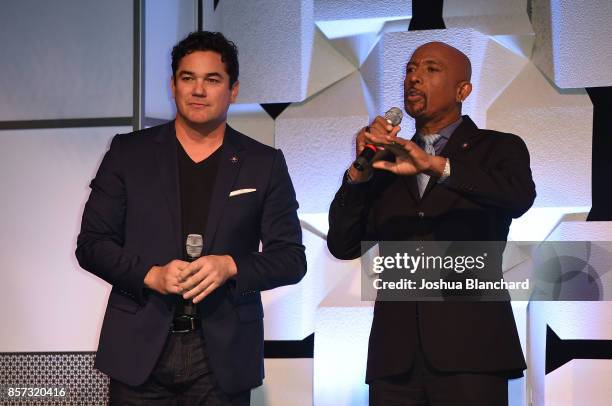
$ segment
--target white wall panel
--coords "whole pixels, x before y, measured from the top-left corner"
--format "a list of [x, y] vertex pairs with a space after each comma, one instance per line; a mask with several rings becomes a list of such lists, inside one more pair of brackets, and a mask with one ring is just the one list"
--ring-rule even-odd
[[482, 33], [491, 35], [504, 34], [529, 34], [533, 33], [532, 28], [527, 14], [528, 0], [444, 0], [443, 17], [446, 28], [472, 28]]
[[532, 171], [537, 193], [534, 207], [577, 206], [591, 206], [591, 158], [593, 107], [591, 101], [584, 90], [565, 91], [557, 88], [530, 61], [516, 78], [493, 103], [487, 113], [487, 126], [500, 131], [511, 132], [521, 136], [526, 143], [530, 153]]
[[238, 46], [239, 52], [241, 88], [238, 98], [238, 103], [272, 103], [301, 101], [306, 98], [310, 63], [314, 38], [313, 4], [311, 0], [298, 1], [288, 0], [251, 0], [247, 2], [239, 0], [224, 0], [219, 2], [213, 17], [219, 22], [213, 24]]
[[274, 147], [274, 134], [275, 128], [274, 121], [270, 115], [258, 104], [231, 104], [228, 113], [228, 124], [233, 128], [258, 141], [270, 146]]
[[145, 5], [145, 106], [145, 116], [150, 117], [168, 119], [174, 118], [175, 112], [175, 105], [172, 98], [170, 78], [172, 74], [171, 63], [171, 51], [173, 46], [190, 32], [197, 29], [197, 18], [195, 14], [194, 0], [184, 0], [176, 2], [171, 2], [164, 0], [146, 0]]
[[131, 1], [111, 0], [102, 2], [93, 0], [58, 0], [50, 2], [31, 0], [2, 2], [2, 9], [0, 13], [0, 81], [0, 120], [24, 120], [124, 116], [132, 116], [132, 83], [133, 5]]
[[304, 102], [291, 104], [276, 120], [276, 146], [284, 151], [289, 170], [293, 178], [301, 213], [309, 213], [326, 212], [340, 183], [344, 172], [354, 160], [355, 154], [354, 149], [355, 135], [368, 121], [368, 115], [361, 87], [359, 73], [355, 72]]
[[315, 20], [320, 21], [357, 19], [383, 17], [410, 17], [412, 13], [412, 2], [408, 0], [314, 0]]
[[609, 67], [612, 62], [612, 44], [609, 40], [612, 36], [612, 3], [608, 0], [566, 0], [552, 1], [534, 1], [533, 18], [533, 24], [536, 35], [536, 43], [534, 57], [534, 61], [556, 85], [562, 88], [576, 88], [608, 86], [612, 85], [612, 71]]
[[308, 268], [306, 275], [299, 284], [286, 286], [263, 292], [262, 297], [265, 309], [265, 329], [264, 334], [266, 340], [301, 340], [310, 335], [315, 329], [315, 317], [318, 306], [329, 293], [348, 273], [354, 269], [354, 261], [340, 261], [331, 256], [328, 250], [324, 236], [318, 229], [316, 224], [320, 218], [327, 219], [327, 213], [301, 216], [303, 239], [303, 244], [305, 245]]
[[84, 128], [8, 131], [0, 131], [0, 188], [3, 192], [3, 201], [0, 213], [0, 256], [3, 266], [0, 273], [2, 292], [0, 296], [0, 321], [12, 327], [4, 332], [0, 341], [0, 352], [69, 351], [94, 351], [97, 347], [98, 335], [110, 285], [79, 268], [74, 254], [83, 208], [89, 193], [89, 186], [114, 133], [132, 131], [124, 128]]
[[[573, 399], [581, 398], [580, 404], [598, 405], [605, 404], [609, 397], [601, 398], [602, 394], [609, 393], [609, 373], [612, 361], [608, 360], [575, 360], [565, 364], [549, 374], [545, 374], [546, 356], [546, 329], [548, 325], [563, 340], [593, 340], [597, 339], [612, 340], [612, 324], [608, 322], [612, 317], [612, 305], [611, 301], [573, 302], [531, 302], [528, 309], [529, 325], [529, 377], [533, 391], [533, 401], [535, 406], [572, 404]], [[595, 222], [567, 221], [559, 224], [547, 240], [552, 241], [609, 241], [612, 234], [612, 222]], [[591, 246], [589, 264], [604, 262], [609, 268], [612, 254]], [[603, 381], [597, 378], [601, 376], [607, 376]], [[610, 270], [596, 269], [599, 273]]]
[[268, 359], [264, 360], [265, 372], [264, 384], [251, 392], [251, 406], [313, 406], [312, 391], [312, 383], [313, 359], [299, 359]]

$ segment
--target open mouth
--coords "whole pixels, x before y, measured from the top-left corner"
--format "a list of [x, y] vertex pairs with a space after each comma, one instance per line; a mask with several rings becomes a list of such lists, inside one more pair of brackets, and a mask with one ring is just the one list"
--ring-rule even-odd
[[414, 89], [409, 89], [405, 94], [404, 96], [405, 100], [409, 102], [413, 102], [418, 101], [424, 99], [424, 93], [418, 90], [413, 88]]

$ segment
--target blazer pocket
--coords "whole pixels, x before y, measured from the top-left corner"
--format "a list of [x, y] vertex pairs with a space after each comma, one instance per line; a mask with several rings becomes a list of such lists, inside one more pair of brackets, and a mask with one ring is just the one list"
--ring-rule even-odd
[[259, 301], [254, 303], [242, 304], [237, 306], [236, 308], [238, 315], [239, 320], [243, 322], [247, 322], [252, 321], [263, 319], [264, 316], [262, 304]]
[[109, 307], [120, 310], [126, 312], [134, 314], [140, 309], [140, 305], [137, 302], [122, 294], [114, 291], [111, 291], [108, 302]]

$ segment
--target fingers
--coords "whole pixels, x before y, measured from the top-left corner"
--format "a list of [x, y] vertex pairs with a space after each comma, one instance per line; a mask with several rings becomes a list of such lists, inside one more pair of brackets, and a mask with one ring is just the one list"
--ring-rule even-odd
[[210, 284], [206, 284], [208, 280], [206, 280], [200, 285], [204, 285], [199, 287], [201, 287], [205, 286], [205, 288], [193, 299], [193, 303], [197, 303], [201, 301], [216, 289], [220, 286], [218, 282], [214, 281], [213, 280]]
[[373, 168], [385, 170], [396, 173], [396, 164], [388, 161], [380, 160], [375, 162], [372, 165]]
[[179, 282], [183, 282], [199, 272], [203, 265], [204, 265], [205, 257], [201, 257], [191, 263], [185, 262], [186, 266], [181, 269], [179, 275]]
[[374, 120], [370, 126], [371, 128], [371, 133], [375, 133], [382, 134], [389, 133], [393, 128], [393, 126], [389, 124], [385, 118], [381, 116], [377, 116]]
[[366, 133], [370, 131], [369, 125], [361, 129], [358, 133], [356, 139], [356, 156], [359, 156], [362, 152], [365, 147], [366, 143]]

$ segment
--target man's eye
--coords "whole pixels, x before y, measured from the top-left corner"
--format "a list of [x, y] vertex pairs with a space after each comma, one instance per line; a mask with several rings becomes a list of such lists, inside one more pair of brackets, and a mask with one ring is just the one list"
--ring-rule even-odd
[[428, 72], [435, 72], [439, 71], [439, 69], [432, 67], [428, 67]]
[[192, 81], [193, 79], [194, 78], [189, 76], [186, 76], [182, 77], [182, 80], [185, 81]]
[[215, 78], [206, 78], [207, 82], [217, 84], [215, 83], [219, 83], [219, 79]]

